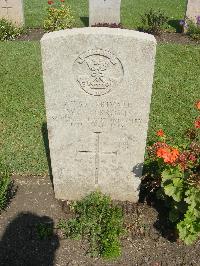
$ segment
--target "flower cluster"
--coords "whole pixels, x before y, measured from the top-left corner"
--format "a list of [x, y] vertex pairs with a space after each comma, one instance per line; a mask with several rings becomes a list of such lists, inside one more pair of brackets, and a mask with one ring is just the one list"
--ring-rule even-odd
[[200, 127], [200, 117], [198, 117], [195, 122], [194, 125], [195, 123], [195, 128], [199, 129]]
[[[178, 230], [179, 238], [187, 244], [191, 244], [200, 237], [200, 200], [199, 202], [200, 194], [200, 121], [200, 117], [198, 116], [195, 121], [192, 129], [187, 130], [186, 135], [187, 138], [185, 142], [177, 148], [172, 146], [167, 143], [167, 137], [164, 131], [160, 128], [156, 133], [158, 141], [148, 148], [150, 166], [154, 167], [151, 173], [151, 179], [153, 176], [153, 181], [151, 187], [151, 191], [154, 190], [158, 198], [164, 200], [169, 208], [169, 215], [168, 217], [169, 221], [176, 225], [176, 229]], [[200, 112], [200, 99], [195, 104], [195, 108]]]
[[185, 28], [188, 28], [188, 25], [186, 21], [184, 20], [180, 20], [179, 23], [179, 25]]
[[[70, 28], [74, 25], [74, 18], [70, 7], [66, 4], [65, 5], [65, 0], [56, 1], [58, 2], [50, 0], [47, 2], [49, 6], [47, 10], [47, 14], [44, 20], [44, 30], [48, 32], [61, 30], [65, 29]], [[57, 4], [59, 3], [60, 5]]]
[[196, 21], [189, 19], [191, 18], [186, 18], [185, 20], [181, 20], [180, 19], [179, 24], [181, 27], [182, 31], [184, 31], [184, 28], [186, 33], [186, 34], [190, 36], [194, 40], [199, 42], [200, 40], [200, 15], [196, 17]]
[[169, 163], [170, 164], [174, 163], [177, 159], [179, 155], [179, 153], [178, 149], [168, 146], [169, 147], [163, 148], [158, 148], [156, 153], [158, 158], [162, 158], [163, 159], [165, 163]]
[[[197, 117], [194, 123], [194, 128], [190, 130], [187, 131], [187, 137], [188, 137], [193, 141], [186, 147], [188, 148], [183, 149], [171, 146], [170, 145], [166, 143], [166, 135], [162, 129], [160, 129], [156, 132], [156, 136], [160, 139], [150, 147], [149, 146], [148, 151], [150, 156], [155, 158], [162, 159], [163, 162], [169, 165], [175, 166], [179, 166], [182, 170], [188, 169], [195, 165], [196, 165], [197, 162], [200, 155], [200, 144], [195, 141], [198, 135], [198, 132], [200, 128], [200, 117]], [[200, 112], [200, 100], [198, 100], [195, 104], [196, 109]]]
[[[181, 20], [179, 21], [179, 25], [180, 25], [186, 28], [188, 27], [188, 25], [187, 21], [188, 19], [185, 20]], [[196, 23], [198, 27], [200, 24], [200, 15], [196, 17]]]
[[162, 158], [163, 162], [169, 165], [175, 166], [179, 166], [182, 170], [185, 170], [195, 166], [200, 155], [200, 146], [197, 142], [192, 142], [186, 150], [180, 151], [180, 150], [176, 148], [171, 146], [164, 142], [155, 142], [153, 146], [149, 148], [149, 155], [151, 151], [151, 155], [152, 154], [158, 158]]
[[[163, 159], [164, 162], [168, 164], [174, 164], [178, 158], [179, 154], [180, 154], [178, 149], [171, 146], [166, 143], [166, 142], [159, 141], [155, 143], [154, 142], [153, 146], [152, 146], [148, 148], [149, 154], [150, 155], [154, 157], [155, 155], [158, 159], [159, 158]], [[165, 136], [164, 132], [162, 130], [158, 130], [160, 131], [157, 131], [156, 135], [160, 137], [158, 138], [161, 138]], [[162, 135], [161, 133], [162, 131]]]
[[[196, 129], [200, 129], [200, 116], [198, 117], [197, 117], [194, 123]], [[200, 111], [200, 100], [198, 100], [195, 105], [198, 111], [199, 109]], [[200, 20], [200, 15], [199, 18]]]
[[164, 131], [161, 129], [157, 131], [156, 135], [160, 137], [164, 137]]
[[[54, 1], [50, 0], [46, 3], [48, 3], [48, 5], [53, 5], [54, 3]], [[66, 1], [64, 0], [60, 0], [61, 3], [64, 3]]]
[[200, 100], [198, 100], [195, 104], [195, 105], [198, 111], [199, 109], [200, 111]]
[[197, 159], [196, 154], [192, 151], [183, 151], [180, 155], [178, 159], [178, 162], [179, 166], [183, 169], [187, 169], [191, 163], [192, 166], [194, 162], [195, 163]]

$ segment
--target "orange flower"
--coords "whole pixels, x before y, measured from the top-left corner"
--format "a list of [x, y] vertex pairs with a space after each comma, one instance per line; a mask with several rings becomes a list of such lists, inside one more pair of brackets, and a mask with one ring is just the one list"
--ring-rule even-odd
[[157, 151], [157, 155], [159, 158], [163, 158], [166, 163], [170, 162], [170, 150], [167, 148], [159, 148]]
[[178, 158], [179, 154], [179, 153], [178, 149], [173, 148], [171, 152], [171, 159], [174, 161]]
[[54, 4], [54, 2], [52, 1], [48, 1], [49, 6], [50, 5]]
[[158, 148], [156, 153], [159, 158], [164, 158], [162, 157], [169, 153], [169, 149], [165, 148]]
[[194, 124], [195, 126], [195, 128], [199, 129], [200, 127], [200, 117], [198, 117]]
[[161, 129], [157, 131], [156, 134], [157, 136], [162, 137], [164, 136], [164, 131]]
[[200, 100], [198, 100], [195, 105], [198, 110], [200, 110]]
[[62, 3], [66, 1], [64, 0], [60, 0], [61, 3], [62, 1]]
[[175, 162], [179, 155], [179, 151], [177, 149], [169, 147], [170, 148], [158, 148], [156, 153], [157, 155], [158, 156], [156, 157], [163, 158], [164, 162], [167, 163], [171, 163]]

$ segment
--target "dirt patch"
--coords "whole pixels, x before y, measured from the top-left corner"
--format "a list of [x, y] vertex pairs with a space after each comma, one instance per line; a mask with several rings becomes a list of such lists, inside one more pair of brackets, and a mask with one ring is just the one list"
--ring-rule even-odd
[[39, 41], [42, 37], [44, 34], [45, 33], [43, 29], [28, 29], [26, 32], [26, 33], [20, 35], [16, 40], [17, 41]]
[[165, 32], [167, 33], [163, 33], [159, 36], [155, 36], [157, 40], [158, 43], [170, 43], [187, 44], [197, 45], [200, 44], [196, 41], [195, 41], [187, 35], [182, 33], [169, 33]]
[[[199, 43], [195, 41], [188, 36], [184, 34], [180, 33], [170, 33], [167, 32], [163, 33], [159, 36], [155, 36], [155, 39], [156, 37], [158, 43], [170, 43], [187, 44], [198, 45]], [[28, 29], [26, 33], [24, 34], [23, 34], [16, 39], [16, 41], [39, 41], [45, 33], [43, 29]]]
[[[121, 257], [116, 261], [112, 262], [91, 258], [87, 255], [88, 243], [84, 241], [65, 239], [59, 231], [55, 229], [56, 225], [61, 218], [68, 218], [69, 214], [65, 204], [55, 200], [52, 185], [49, 177], [14, 177], [15, 183], [17, 187], [17, 193], [7, 209], [0, 214], [0, 265], [12, 266], [40, 265], [51, 266], [55, 265], [64, 266], [68, 265], [71, 266], [110, 265], [131, 266], [142, 265], [159, 266], [168, 265], [172, 266], [185, 265], [200, 265], [200, 259], [199, 255], [200, 249], [200, 241], [192, 246], [186, 246], [180, 242], [173, 242], [166, 239], [158, 228], [158, 213], [155, 208], [151, 207], [146, 204], [137, 204], [123, 203], [122, 205], [125, 215], [125, 224], [128, 230], [127, 235], [123, 237], [122, 242], [123, 251]], [[36, 229], [37, 223], [44, 223], [54, 227], [54, 234], [48, 240], [39, 240]]]

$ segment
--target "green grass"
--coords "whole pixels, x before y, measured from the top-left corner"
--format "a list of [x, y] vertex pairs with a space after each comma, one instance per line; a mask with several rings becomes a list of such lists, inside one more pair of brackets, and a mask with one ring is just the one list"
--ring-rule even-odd
[[152, 139], [155, 131], [160, 128], [164, 129], [167, 134], [179, 143], [183, 140], [183, 135], [187, 128], [193, 126], [193, 121], [197, 115], [197, 111], [194, 107], [194, 103], [199, 97], [200, 71], [199, 67], [200, 63], [200, 59], [199, 54], [200, 50], [200, 46], [185, 46], [174, 44], [164, 44], [158, 46], [155, 70], [154, 85], [151, 108], [149, 131], [149, 139]]
[[[0, 42], [0, 49], [1, 58], [0, 67], [0, 74], [1, 78], [0, 89], [1, 100], [0, 111], [0, 157], [3, 163], [9, 165], [13, 172], [21, 174], [44, 174], [48, 173], [48, 166], [43, 139], [42, 129], [45, 122], [45, 113], [41, 63], [40, 47], [38, 42]], [[149, 132], [149, 139], [152, 139], [155, 130], [162, 128], [179, 143], [182, 138], [182, 134], [186, 128], [191, 126], [193, 120], [197, 114], [193, 107], [195, 102], [199, 97], [200, 71], [199, 67], [200, 63], [200, 46], [186, 46], [171, 44], [158, 45], [155, 71], [154, 86], [151, 109]]]
[[[184, 18], [185, 8], [186, 4], [186, 0], [166, 0], [168, 1], [160, 0], [122, 0], [121, 13], [121, 20], [123, 25], [128, 28], [137, 28], [140, 24], [140, 15], [147, 11], [151, 8], [156, 9], [160, 8], [162, 10], [169, 16], [171, 20], [179, 20]], [[47, 0], [25, 0], [25, 18], [27, 27], [42, 27], [44, 18], [46, 11], [47, 6], [48, 8]], [[76, 21], [76, 26], [79, 27], [84, 26], [85, 21], [87, 21], [88, 13], [88, 0], [66, 0], [66, 3], [69, 3], [74, 13]], [[54, 0], [55, 3], [60, 0]]]
[[186, 0], [134, 0], [122, 0], [121, 15], [121, 21], [124, 26], [129, 28], [133, 28], [137, 29], [138, 25], [139, 27], [141, 22], [140, 16], [151, 9], [155, 10], [159, 9], [163, 11], [168, 16], [170, 20], [179, 20], [184, 18], [185, 12]]
[[41, 130], [42, 125], [45, 120], [45, 114], [43, 90], [41, 65], [40, 48], [39, 43], [35, 42], [4, 42], [6, 43], [0, 42], [0, 49], [1, 58], [0, 67], [0, 76], [2, 77], [0, 85], [1, 104], [0, 107], [0, 143], [1, 147], [0, 154], [0, 158], [9, 165], [17, 173], [34, 173], [38, 174], [47, 172], [47, 165]]

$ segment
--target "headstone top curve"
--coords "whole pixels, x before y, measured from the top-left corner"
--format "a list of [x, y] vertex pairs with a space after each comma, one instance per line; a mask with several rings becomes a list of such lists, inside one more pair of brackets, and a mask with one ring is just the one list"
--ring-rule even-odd
[[52, 32], [44, 34], [44, 35], [41, 40], [41, 43], [47, 41], [45, 40], [52, 39], [61, 38], [67, 36], [83, 34], [86, 35], [93, 35], [91, 34], [98, 35], [110, 35], [126, 37], [131, 37], [139, 40], [150, 41], [156, 44], [157, 43], [155, 38], [153, 35], [142, 32], [140, 32], [132, 30], [116, 28], [98, 27], [88, 27], [86, 28], [76, 28], [63, 30], [57, 31]]

